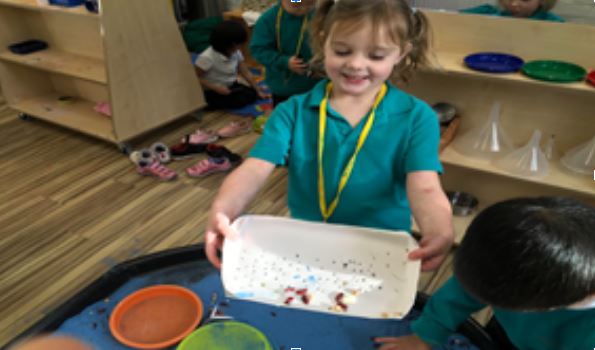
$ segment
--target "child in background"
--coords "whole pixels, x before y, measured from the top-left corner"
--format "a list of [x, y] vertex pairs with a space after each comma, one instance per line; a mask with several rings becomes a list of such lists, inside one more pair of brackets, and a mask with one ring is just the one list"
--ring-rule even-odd
[[[214, 109], [227, 109], [240, 108], [255, 102], [259, 98], [264, 98], [265, 94], [258, 85], [243, 61], [243, 56], [240, 51], [241, 46], [247, 41], [247, 33], [243, 25], [235, 21], [224, 21], [213, 29], [210, 39], [210, 45], [204, 52], [200, 54], [195, 63], [197, 74], [204, 89], [205, 98], [209, 106]], [[244, 78], [250, 85], [250, 87], [238, 82], [238, 74]]]
[[501, 202], [486, 209], [475, 218], [469, 227], [461, 244], [457, 249], [454, 262], [454, 277], [432, 296], [419, 319], [411, 325], [415, 335], [397, 338], [381, 338], [375, 340], [386, 343], [379, 349], [390, 350], [430, 349], [432, 344], [438, 345], [444, 343], [448, 335], [473, 313], [488, 305], [494, 307], [494, 315], [504, 329], [513, 344], [520, 350], [569, 350], [592, 349], [595, 344], [595, 209], [571, 199], [557, 198], [523, 198]]
[[205, 236], [207, 257], [216, 266], [221, 266], [217, 253], [225, 236], [232, 235], [229, 223], [242, 213], [277, 165], [283, 165], [288, 156], [288, 205], [293, 218], [397, 230], [410, 230], [412, 212], [422, 232], [421, 247], [410, 253], [410, 259], [422, 259], [422, 269], [429, 270], [437, 268], [450, 250], [453, 239], [451, 207], [441, 187], [438, 174], [442, 169], [438, 156], [439, 132], [438, 120], [431, 107], [416, 98], [401, 91], [388, 82], [389, 78], [404, 79], [413, 68], [427, 63], [428, 25], [426, 17], [420, 12], [413, 12], [404, 0], [325, 0], [320, 2], [313, 21], [313, 43], [317, 60], [322, 60], [330, 80], [322, 80], [308, 93], [292, 97], [274, 109], [262, 135], [243, 164], [226, 178], [213, 204]]
[[281, 0], [277, 4], [268, 9], [258, 20], [254, 27], [251, 41], [249, 47], [252, 56], [266, 68], [266, 83], [273, 95], [273, 102], [275, 106], [293, 95], [309, 91], [316, 84], [317, 79], [312, 78], [309, 74], [308, 62], [312, 56], [309, 42], [308, 27], [316, 0], [304, 0], [300, 2], [291, 2], [291, 0]]
[[488, 4], [461, 10], [462, 13], [483, 14], [488, 15], [512, 17], [561, 22], [565, 22], [562, 18], [550, 12], [549, 12], [556, 4], [557, 0], [499, 0], [499, 6], [494, 6]]

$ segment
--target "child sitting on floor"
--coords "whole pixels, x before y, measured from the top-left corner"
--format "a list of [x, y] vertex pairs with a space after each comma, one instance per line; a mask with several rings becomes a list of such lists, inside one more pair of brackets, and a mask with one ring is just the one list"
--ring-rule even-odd
[[487, 208], [473, 220], [455, 256], [453, 277], [433, 295], [420, 318], [411, 325], [414, 335], [396, 338], [377, 338], [376, 341], [386, 343], [379, 349], [430, 349], [432, 344], [438, 345], [444, 343], [448, 335], [473, 313], [488, 305], [494, 307], [494, 316], [504, 329], [513, 344], [520, 350], [569, 350], [592, 349], [595, 344], [595, 209], [571, 199], [542, 197], [538, 198], [524, 198], [505, 201]]
[[[204, 89], [205, 98], [210, 108], [217, 109], [227, 109], [240, 108], [255, 102], [258, 98], [265, 98], [267, 94], [263, 92], [246, 66], [240, 48], [247, 40], [247, 33], [242, 24], [234, 21], [224, 21], [213, 29], [210, 39], [210, 45], [204, 52], [200, 54], [195, 63], [198, 77]], [[250, 85], [249, 87], [238, 82], [238, 74], [244, 78]]]
[[561, 22], [565, 22], [562, 18], [550, 12], [549, 12], [556, 4], [557, 0], [499, 0], [499, 6], [495, 6], [487, 4], [471, 8], [461, 10], [462, 13], [483, 14], [488, 15], [512, 17]]

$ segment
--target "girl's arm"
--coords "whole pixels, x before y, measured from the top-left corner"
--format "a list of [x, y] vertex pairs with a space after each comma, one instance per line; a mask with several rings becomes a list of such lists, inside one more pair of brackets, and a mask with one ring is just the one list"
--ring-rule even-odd
[[454, 240], [454, 235], [452, 221], [452, 210], [449, 202], [444, 192], [441, 187], [437, 172], [431, 171], [416, 171], [408, 174], [406, 183], [407, 193], [413, 215], [420, 229], [422, 236], [420, 243], [420, 248], [410, 253], [409, 258], [414, 259], [422, 259], [422, 271], [434, 270], [439, 267], [449, 252]]
[[208, 258], [215, 267], [220, 268], [221, 263], [217, 253], [222, 247], [224, 237], [234, 237], [230, 227], [230, 223], [241, 214], [262, 187], [269, 176], [275, 168], [275, 164], [256, 158], [248, 158], [234, 171], [225, 179], [212, 205], [206, 228], [205, 239], [206, 243], [205, 248], [206, 254]]
[[265, 94], [260, 87], [249, 70], [245, 63], [243, 61], [239, 63], [238, 69], [239, 75], [243, 77], [256, 91], [258, 94], [260, 98], [266, 98]]
[[201, 84], [204, 88], [212, 90], [222, 95], [228, 95], [232, 92], [231, 91], [228, 87], [218, 84], [209, 81], [204, 78], [206, 71], [198, 67], [195, 67], [196, 72], [197, 76], [198, 77]]

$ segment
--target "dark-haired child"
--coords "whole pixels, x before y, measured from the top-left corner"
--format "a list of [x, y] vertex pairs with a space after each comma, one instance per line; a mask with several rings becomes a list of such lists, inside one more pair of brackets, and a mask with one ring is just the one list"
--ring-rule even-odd
[[[259, 86], [245, 64], [240, 49], [247, 40], [247, 32], [241, 23], [232, 20], [222, 22], [214, 28], [210, 38], [210, 46], [199, 55], [195, 63], [197, 74], [204, 89], [205, 98], [209, 106], [214, 109], [228, 109], [241, 108], [254, 102], [260, 98], [264, 98], [265, 94]], [[238, 74], [245, 79], [250, 87], [238, 82]]]
[[430, 349], [432, 345], [443, 344], [448, 336], [472, 313], [488, 305], [493, 307], [495, 317], [504, 329], [512, 343], [520, 350], [589, 350], [595, 348], [595, 208], [570, 199], [551, 197], [524, 198], [505, 201], [487, 208], [473, 220], [455, 256], [454, 275], [430, 300], [419, 319], [412, 324], [414, 335], [396, 338], [380, 338], [375, 341], [386, 343], [379, 349]]

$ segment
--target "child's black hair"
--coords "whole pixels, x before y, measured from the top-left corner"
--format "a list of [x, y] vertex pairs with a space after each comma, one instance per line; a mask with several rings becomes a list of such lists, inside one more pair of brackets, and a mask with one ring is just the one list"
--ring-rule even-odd
[[595, 208], [572, 199], [556, 197], [540, 197], [538, 198], [522, 198], [504, 201], [488, 207], [473, 220], [456, 252], [454, 266], [454, 274], [464, 288], [473, 296], [484, 303], [500, 308], [516, 310], [543, 310], [573, 304], [595, 294]]
[[243, 44], [247, 41], [248, 37], [247, 31], [241, 23], [232, 20], [228, 20], [222, 22], [213, 28], [210, 38], [210, 44], [213, 48], [215, 50], [224, 55], [228, 56], [231, 48], [236, 45]]

